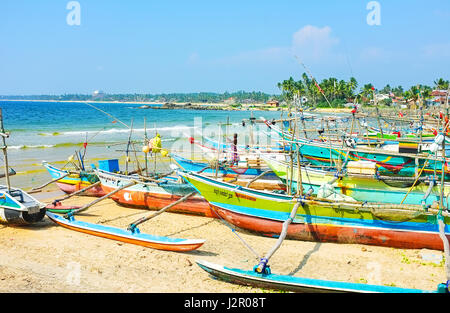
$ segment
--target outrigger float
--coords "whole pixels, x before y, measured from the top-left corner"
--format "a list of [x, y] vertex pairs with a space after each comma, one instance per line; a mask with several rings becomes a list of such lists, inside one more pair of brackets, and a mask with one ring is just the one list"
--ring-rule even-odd
[[232, 283], [247, 285], [256, 287], [295, 292], [312, 292], [317, 293], [321, 292], [360, 293], [447, 293], [448, 287], [446, 284], [440, 284], [436, 291], [420, 290], [386, 286], [344, 282], [325, 280], [297, 277], [286, 275], [280, 275], [269, 273], [259, 273], [254, 270], [244, 270], [236, 268], [231, 268], [198, 259], [196, 262], [200, 267], [211, 275], [219, 279]]
[[9, 176], [16, 174], [13, 170], [9, 168], [8, 162], [6, 141], [5, 139], [9, 137], [9, 133], [5, 132], [3, 124], [3, 117], [1, 107], [0, 110], [0, 136], [2, 137], [3, 145], [1, 148], [3, 151], [5, 166], [5, 172], [4, 176], [6, 179], [6, 185], [0, 185], [0, 222], [11, 224], [30, 224], [38, 222], [45, 216], [46, 210], [45, 205], [32, 197], [21, 189], [11, 187]]

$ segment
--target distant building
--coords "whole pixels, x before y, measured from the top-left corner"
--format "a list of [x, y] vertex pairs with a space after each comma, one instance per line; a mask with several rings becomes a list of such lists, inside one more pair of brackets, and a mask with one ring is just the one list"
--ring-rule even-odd
[[225, 100], [224, 101], [225, 104], [230, 105], [235, 104], [235, 98], [231, 97]]
[[431, 99], [428, 100], [428, 104], [433, 105], [437, 105], [437, 106], [441, 105], [445, 105], [447, 103], [447, 99], [448, 99], [450, 104], [450, 95], [447, 90], [433, 90], [431, 93]]
[[102, 91], [97, 90], [93, 92], [92, 97], [92, 98], [96, 99], [101, 98], [103, 98], [104, 94], [104, 92]]
[[388, 94], [376, 94], [376, 98], [378, 102], [379, 101], [385, 100], [390, 98], [390, 95]]
[[279, 107], [279, 101], [275, 100], [270, 100], [266, 102], [266, 105], [272, 107]]

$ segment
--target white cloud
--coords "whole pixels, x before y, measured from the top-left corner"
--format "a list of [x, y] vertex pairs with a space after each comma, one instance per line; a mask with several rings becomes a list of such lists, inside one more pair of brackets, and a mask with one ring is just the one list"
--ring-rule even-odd
[[197, 63], [199, 60], [199, 54], [195, 52], [193, 53], [191, 53], [188, 58], [187, 63], [191, 65]]
[[[197, 53], [190, 54], [187, 59], [187, 64], [192, 65], [199, 65], [201, 64], [210, 66], [213, 65], [237, 66], [248, 65], [279, 65], [283, 63], [290, 62], [294, 59], [294, 55], [308, 62], [322, 62], [329, 61], [333, 53], [333, 48], [339, 43], [339, 39], [331, 35], [332, 29], [327, 26], [321, 28], [312, 25], [308, 25], [303, 27], [293, 34], [291, 44], [284, 46], [276, 46], [252, 50], [244, 51], [236, 54], [218, 58], [206, 59], [201, 59]], [[342, 60], [341, 55], [335, 54], [335, 60]]]
[[450, 57], [450, 43], [435, 43], [437, 44], [432, 44], [426, 45], [423, 49], [425, 56], [432, 57]]
[[361, 60], [365, 62], [372, 61], [376, 61], [387, 60], [391, 58], [392, 54], [388, 51], [380, 47], [366, 47], [361, 51], [360, 56]]
[[230, 65], [253, 64], [259, 64], [268, 62], [273, 63], [271, 64], [281, 62], [285, 60], [288, 54], [288, 50], [284, 47], [271, 47], [269, 48], [261, 49], [257, 50], [245, 51], [232, 56], [228, 56], [221, 58], [216, 59], [211, 62], [215, 64]]
[[310, 25], [307, 25], [302, 28], [295, 33], [294, 32], [291, 50], [293, 54], [299, 55], [299, 57], [308, 59], [311, 61], [318, 61], [328, 56], [332, 53], [332, 49], [339, 43], [339, 39], [331, 36], [331, 31], [332, 31], [330, 27], [326, 26], [322, 28]]

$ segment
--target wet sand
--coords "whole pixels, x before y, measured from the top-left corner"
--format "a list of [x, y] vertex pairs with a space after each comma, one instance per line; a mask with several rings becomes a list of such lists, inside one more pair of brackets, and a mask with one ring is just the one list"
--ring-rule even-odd
[[[238, 235], [262, 257], [276, 242], [276, 238], [267, 238], [239, 230], [235, 233], [222, 220], [166, 212], [140, 226], [141, 232], [172, 237], [206, 239], [205, 244], [195, 251], [184, 253], [161, 251], [93, 236], [66, 229], [55, 224], [46, 217], [39, 223], [26, 227], [0, 226], [0, 293], [33, 292], [92, 293], [96, 292], [121, 293], [256, 293], [278, 292], [232, 284], [214, 279], [196, 265], [195, 260], [199, 259], [242, 269], [250, 269], [257, 263], [256, 256], [244, 246]], [[400, 287], [433, 290], [446, 278], [443, 263], [437, 264], [430, 261], [430, 257], [442, 257], [444, 252], [429, 250], [408, 250], [359, 245], [307, 242], [286, 240], [270, 261], [273, 273], [339, 281], [386, 285]], [[81, 220], [124, 228], [133, 221], [152, 212], [140, 209], [133, 209], [120, 206], [108, 199], [97, 204], [76, 218]], [[33, 195], [45, 203], [60, 195], [57, 190]], [[64, 203], [81, 205], [96, 199], [88, 197], [73, 197]]]

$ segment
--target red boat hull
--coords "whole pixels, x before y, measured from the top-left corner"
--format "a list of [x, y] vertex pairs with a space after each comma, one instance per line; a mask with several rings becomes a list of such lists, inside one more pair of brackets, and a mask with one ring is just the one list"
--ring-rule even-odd
[[[56, 182], [56, 185], [64, 192], [68, 194], [78, 191], [89, 186], [90, 185], [78, 184], [71, 184]], [[99, 185], [89, 189], [82, 194], [86, 196], [100, 197], [106, 195], [101, 185]]]
[[[443, 243], [438, 234], [420, 232], [389, 230], [366, 228], [359, 228], [351, 226], [344, 226], [326, 225], [303, 223], [293, 223], [289, 225], [286, 237], [287, 238], [305, 241], [324, 242], [330, 242], [352, 244], [362, 244], [407, 249], [423, 249], [444, 250]], [[236, 213], [217, 206], [213, 205], [213, 209], [226, 221], [240, 228], [258, 233], [265, 236], [277, 237], [281, 233], [282, 227], [282, 222]], [[446, 238], [450, 240], [450, 236], [448, 234]]]
[[[182, 196], [167, 194], [145, 192], [125, 190], [122, 190], [111, 196], [111, 198], [118, 203], [125, 206], [155, 210], [159, 210], [167, 206], [180, 199]], [[196, 197], [192, 197], [178, 204], [169, 209], [168, 212], [180, 213], [197, 215], [201, 216], [218, 218], [217, 214], [211, 209], [209, 203], [204, 198]], [[114, 190], [113, 188], [103, 185], [103, 190], [108, 193]]]

